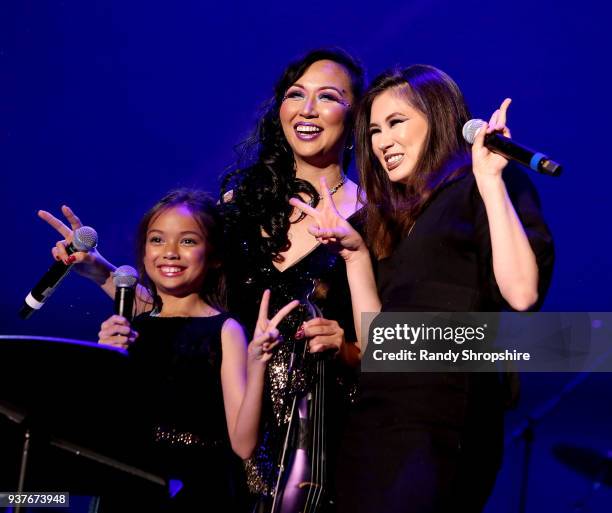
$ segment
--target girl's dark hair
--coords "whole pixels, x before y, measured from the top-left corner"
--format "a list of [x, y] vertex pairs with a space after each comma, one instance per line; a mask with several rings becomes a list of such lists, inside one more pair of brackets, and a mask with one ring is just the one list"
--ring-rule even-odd
[[206, 275], [199, 293], [200, 297], [211, 306], [219, 310], [225, 310], [226, 302], [226, 296], [225, 275], [222, 263], [222, 247], [223, 229], [220, 213], [213, 197], [203, 191], [191, 189], [178, 189], [168, 193], [149, 210], [142, 218], [137, 229], [136, 246], [136, 254], [141, 282], [149, 291], [153, 299], [153, 308], [161, 311], [161, 299], [157, 294], [156, 287], [147, 274], [144, 267], [144, 260], [149, 226], [160, 214], [172, 208], [182, 206], [187, 207], [202, 230], [205, 239], [207, 264]]
[[[222, 178], [220, 202], [223, 206], [227, 232], [230, 240], [246, 245], [252, 258], [281, 261], [279, 254], [290, 246], [287, 235], [290, 223], [289, 219], [292, 209], [288, 202], [290, 198], [301, 192], [318, 199], [317, 192], [309, 182], [296, 178], [293, 153], [284, 135], [279, 117], [279, 112], [287, 89], [297, 81], [313, 63], [323, 60], [330, 60], [342, 66], [350, 76], [354, 105], [360, 99], [364, 86], [364, 72], [360, 63], [346, 52], [338, 48], [327, 48], [311, 51], [288, 66], [276, 84], [273, 96], [264, 105], [262, 114], [251, 137], [239, 146], [239, 158], [234, 170], [227, 173]], [[344, 152], [343, 165], [345, 169], [350, 163], [353, 145], [349, 144]], [[352, 140], [353, 118], [351, 109], [346, 125], [350, 140]], [[231, 200], [225, 195], [231, 190]], [[262, 229], [267, 236], [262, 237]]]
[[[461, 133], [464, 123], [471, 118], [461, 91], [455, 82], [444, 72], [432, 66], [424, 65], [413, 65], [406, 68], [389, 71], [378, 76], [366, 92], [357, 113], [355, 132], [357, 151], [357, 165], [360, 177], [360, 188], [364, 191], [367, 200], [366, 211], [366, 240], [377, 258], [387, 257], [403, 236], [409, 231], [418, 215], [436, 190], [446, 183], [466, 173], [470, 162], [470, 150]], [[388, 90], [396, 92], [425, 115], [428, 123], [428, 132], [415, 168], [404, 183], [392, 183], [373, 151], [369, 127], [372, 104], [376, 97]]]

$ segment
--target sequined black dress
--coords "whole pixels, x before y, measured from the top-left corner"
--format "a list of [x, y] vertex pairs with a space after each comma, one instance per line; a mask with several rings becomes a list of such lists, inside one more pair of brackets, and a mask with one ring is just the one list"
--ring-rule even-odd
[[[300, 299], [300, 306], [285, 318], [279, 328], [284, 339], [268, 365], [261, 442], [256, 454], [247, 464], [247, 478], [251, 492], [266, 497], [273, 495], [278, 476], [278, 466], [284, 443], [295, 397], [302, 397], [313, 389], [325, 389], [324, 425], [324, 442], [313, 441], [313, 432], [318, 429], [312, 426], [305, 427], [306, 439], [294, 443], [308, 446], [306, 450], [311, 457], [325, 460], [325, 469], [315, 474], [323, 483], [324, 490], [318, 489], [321, 498], [314, 511], [329, 511], [333, 506], [334, 489], [335, 455], [346, 411], [355, 393], [356, 374], [341, 362], [327, 355], [304, 354], [304, 340], [296, 340], [295, 334], [303, 322], [315, 316], [320, 316], [337, 321], [344, 330], [346, 342], [352, 343], [356, 340], [346, 271], [343, 259], [323, 245], [318, 245], [293, 265], [281, 272], [269, 261], [242, 261], [243, 267], [230, 269], [231, 280], [229, 291], [230, 309], [248, 327], [254, 327], [262, 292], [267, 288], [271, 290], [270, 315], [293, 299]], [[317, 371], [324, 367], [324, 377]], [[289, 442], [289, 450], [296, 449]], [[349, 219], [354, 224], [356, 215]]]
[[133, 326], [140, 336], [130, 349], [130, 356], [137, 370], [139, 381], [138, 390], [148, 415], [152, 433], [151, 445], [162, 472], [169, 478], [182, 481], [183, 487], [167, 507], [172, 511], [238, 512], [243, 510], [244, 491], [242, 465], [231, 450], [225, 416], [220, 373], [222, 357], [221, 330], [229, 315], [224, 314], [208, 317], [179, 317], [163, 318], [143, 314], [134, 319]]

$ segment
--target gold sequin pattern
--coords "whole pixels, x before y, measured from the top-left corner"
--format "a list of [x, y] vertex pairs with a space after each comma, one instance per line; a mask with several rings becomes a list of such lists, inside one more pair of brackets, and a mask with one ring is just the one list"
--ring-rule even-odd
[[185, 432], [174, 429], [168, 429], [160, 426], [155, 426], [153, 434], [153, 440], [158, 443], [171, 447], [192, 447], [213, 448], [220, 447], [225, 443], [221, 440], [204, 440], [199, 436], [191, 432]]

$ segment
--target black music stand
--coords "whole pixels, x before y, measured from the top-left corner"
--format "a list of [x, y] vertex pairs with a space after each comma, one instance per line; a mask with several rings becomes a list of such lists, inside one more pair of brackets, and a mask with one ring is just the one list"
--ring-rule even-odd
[[132, 367], [125, 351], [93, 343], [60, 338], [0, 335], [0, 414], [17, 427], [23, 442], [18, 469], [17, 491], [51, 490], [75, 492], [80, 495], [104, 496], [108, 494], [133, 496], [136, 504], [140, 495], [160, 505], [167, 498], [166, 483], [149, 457], [148, 444], [150, 433], [137, 397], [129, 393], [135, 389]]

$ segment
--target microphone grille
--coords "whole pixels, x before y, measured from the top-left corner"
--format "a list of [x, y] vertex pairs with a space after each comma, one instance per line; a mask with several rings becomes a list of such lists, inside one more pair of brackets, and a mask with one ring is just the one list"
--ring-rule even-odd
[[113, 281], [116, 287], [127, 288], [131, 288], [137, 283], [138, 279], [138, 274], [137, 270], [132, 267], [128, 265], [124, 265], [117, 268], [113, 274]]
[[465, 123], [463, 127], [462, 132], [464, 138], [468, 143], [473, 144], [479, 129], [483, 127], [485, 123], [482, 119], [471, 119]]
[[83, 226], [74, 230], [74, 235], [72, 245], [79, 251], [89, 251], [97, 246], [98, 238], [97, 232], [92, 228], [88, 226]]

